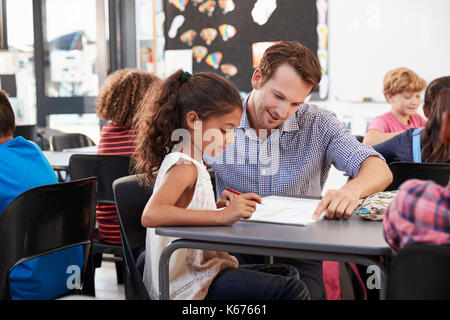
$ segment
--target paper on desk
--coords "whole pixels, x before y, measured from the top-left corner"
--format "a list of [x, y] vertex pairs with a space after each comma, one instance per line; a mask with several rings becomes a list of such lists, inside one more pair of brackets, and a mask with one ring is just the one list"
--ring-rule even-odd
[[300, 225], [303, 226], [315, 222], [312, 217], [315, 210], [321, 199], [313, 199], [295, 198], [275, 196], [270, 196], [262, 198], [262, 204], [257, 204], [256, 209], [251, 218], [243, 220], [246, 221], [263, 222], [270, 223], [296, 225]]

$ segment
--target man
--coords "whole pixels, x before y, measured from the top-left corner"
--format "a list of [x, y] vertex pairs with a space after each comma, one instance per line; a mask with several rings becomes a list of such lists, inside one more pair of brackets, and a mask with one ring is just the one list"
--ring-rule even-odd
[[[58, 183], [55, 173], [40, 149], [36, 144], [27, 140], [20, 136], [13, 138], [15, 129], [15, 115], [5, 92], [0, 89], [0, 216], [12, 201], [20, 194], [32, 188], [43, 185]], [[12, 299], [49, 299], [54, 298], [68, 291], [67, 280], [71, 274], [67, 274], [67, 266], [77, 265], [82, 269], [84, 257], [84, 250], [81, 246], [66, 249], [24, 262], [13, 268], [10, 274], [10, 283]]]
[[[253, 192], [262, 196], [275, 195], [298, 196], [303, 195], [320, 196], [332, 163], [338, 170], [347, 172], [353, 179], [340, 189], [327, 191], [314, 213], [314, 217], [318, 219], [322, 212], [330, 219], [342, 217], [348, 219], [357, 207], [359, 199], [385, 189], [392, 180], [392, 175], [383, 158], [369, 146], [360, 144], [336, 117], [333, 113], [305, 103], [306, 97], [320, 84], [321, 72], [319, 61], [311, 51], [297, 42], [282, 42], [276, 44], [266, 50], [259, 66], [255, 70], [251, 79], [253, 90], [244, 101], [244, 110], [240, 125], [235, 131], [235, 142], [227, 148], [226, 152], [219, 158], [204, 157], [214, 170], [217, 178], [217, 193], [221, 194], [228, 187], [242, 193]], [[321, 262], [303, 260], [299, 263], [289, 259], [277, 259], [297, 266], [300, 272], [300, 277], [308, 286], [312, 299], [324, 298]], [[254, 260], [242, 259], [243, 263], [261, 262]]]

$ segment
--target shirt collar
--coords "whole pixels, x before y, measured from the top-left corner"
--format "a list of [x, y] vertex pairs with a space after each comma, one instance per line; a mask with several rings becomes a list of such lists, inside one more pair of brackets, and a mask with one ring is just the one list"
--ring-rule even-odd
[[[298, 120], [304, 106], [304, 104], [302, 104], [298, 110], [289, 118], [278, 128], [281, 132], [297, 131], [301, 128], [299, 128]], [[239, 126], [236, 128], [247, 129], [251, 128], [249, 122], [248, 117], [246, 112], [247, 106], [251, 93], [251, 91], [244, 100], [243, 103], [243, 112]]]
[[236, 128], [246, 129], [250, 128], [250, 126], [247, 115], [246, 111], [247, 107], [247, 104], [251, 94], [250, 92], [245, 99], [243, 101], [243, 112], [239, 126]]

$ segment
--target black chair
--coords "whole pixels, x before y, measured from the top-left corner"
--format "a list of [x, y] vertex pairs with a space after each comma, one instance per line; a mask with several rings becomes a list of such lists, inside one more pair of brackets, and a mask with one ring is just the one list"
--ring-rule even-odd
[[358, 135], [354, 135], [354, 136], [358, 142], [359, 141], [361, 144], [363, 142], [364, 138], [364, 136]]
[[120, 225], [122, 241], [126, 266], [125, 296], [127, 300], [146, 300], [150, 299], [141, 275], [136, 266], [136, 259], [145, 247], [146, 229], [141, 224], [141, 217], [144, 208], [153, 191], [153, 187], [148, 187], [140, 186], [138, 182], [137, 177], [133, 175], [121, 178], [114, 181], [113, 186], [117, 209]]
[[64, 149], [77, 148], [81, 147], [96, 146], [95, 142], [91, 140], [88, 136], [80, 133], [67, 133], [60, 135], [55, 135], [50, 137], [50, 145], [52, 151], [63, 151]]
[[85, 245], [85, 257], [84, 266], [81, 274], [82, 294], [92, 294], [89, 290], [93, 284], [94, 278], [87, 278], [88, 271], [92, 266], [89, 254], [94, 225], [96, 177], [70, 182], [40, 186], [26, 191], [15, 198], [0, 216], [0, 241], [2, 247], [0, 251], [0, 299], [11, 299], [11, 291], [9, 285], [9, 274], [16, 265], [27, 260], [70, 247], [80, 245]]
[[[125, 156], [117, 155], [74, 154], [70, 157], [68, 169], [68, 174], [71, 179], [79, 179], [93, 176], [98, 178], [96, 198], [96, 202], [115, 204], [114, 194], [111, 186], [116, 179], [130, 174], [130, 158]], [[123, 252], [121, 244], [112, 244], [103, 242], [98, 239], [95, 232], [93, 240], [92, 255], [94, 263], [94, 267], [93, 271], [95, 276], [95, 268], [100, 267], [102, 260], [112, 261], [116, 262], [116, 268], [118, 283], [123, 283], [124, 266], [123, 261]], [[103, 258], [104, 253], [113, 255], [113, 258]]]
[[19, 136], [21, 136], [26, 139], [32, 141], [36, 142], [38, 138], [37, 129], [37, 125], [17, 125], [15, 128], [14, 137]]
[[51, 149], [50, 146], [50, 140], [52, 136], [58, 135], [62, 135], [66, 134], [63, 131], [55, 129], [51, 129], [47, 127], [38, 127], [37, 132], [37, 138], [36, 142], [41, 149], [41, 150], [45, 151], [49, 151]]
[[423, 163], [401, 162], [393, 162], [389, 164], [390, 171], [391, 169], [393, 176], [393, 181], [390, 186], [386, 189], [388, 191], [393, 190], [397, 190], [401, 184], [407, 180], [411, 179], [432, 180], [437, 183], [443, 186], [447, 185], [449, 181], [450, 169], [450, 163]]
[[393, 300], [402, 299], [415, 299], [413, 300], [438, 299], [450, 300], [450, 247], [421, 243], [416, 243], [407, 245], [394, 256], [389, 272], [387, 283], [387, 299]]

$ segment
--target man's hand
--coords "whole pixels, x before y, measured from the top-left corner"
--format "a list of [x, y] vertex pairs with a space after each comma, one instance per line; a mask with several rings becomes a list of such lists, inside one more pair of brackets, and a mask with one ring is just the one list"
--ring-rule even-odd
[[316, 209], [313, 215], [313, 219], [318, 219], [323, 211], [325, 211], [327, 219], [331, 219], [335, 218], [338, 219], [342, 217], [346, 219], [350, 218], [355, 209], [357, 208], [361, 193], [356, 187], [348, 186], [347, 185], [337, 190], [329, 190], [322, 199]]

